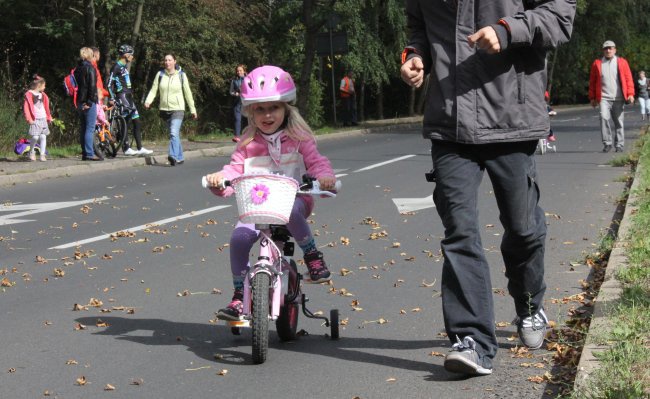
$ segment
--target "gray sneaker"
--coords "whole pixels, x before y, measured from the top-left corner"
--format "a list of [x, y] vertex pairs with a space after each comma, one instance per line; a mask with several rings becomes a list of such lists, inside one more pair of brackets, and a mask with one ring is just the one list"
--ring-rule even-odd
[[465, 337], [461, 342], [460, 338], [456, 335], [457, 343], [453, 344], [451, 353], [446, 356], [444, 363], [444, 368], [449, 372], [468, 375], [488, 375], [492, 373], [492, 369], [481, 366], [481, 359], [476, 349], [476, 342], [469, 336]]
[[522, 319], [517, 316], [512, 323], [517, 325], [517, 330], [521, 343], [530, 349], [538, 349], [543, 345], [546, 334], [546, 330], [549, 323], [547, 317], [542, 308], [538, 312], [531, 316]]

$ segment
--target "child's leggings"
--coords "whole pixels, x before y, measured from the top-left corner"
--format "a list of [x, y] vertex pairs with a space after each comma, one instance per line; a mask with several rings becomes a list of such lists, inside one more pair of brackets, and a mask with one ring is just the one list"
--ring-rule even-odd
[[[259, 231], [255, 229], [255, 225], [238, 222], [231, 236], [230, 245], [230, 255], [231, 269], [235, 285], [242, 284], [249, 267], [248, 263], [250, 251], [258, 239]], [[308, 210], [306, 203], [299, 195], [294, 203], [289, 222], [286, 226], [289, 231], [298, 243], [307, 241], [313, 237], [309, 226], [307, 222]]]
[[36, 143], [38, 140], [39, 144], [40, 150], [40, 155], [42, 158], [45, 157], [46, 145], [47, 138], [46, 134], [41, 134], [38, 136], [32, 136], [31, 146], [29, 155], [31, 157], [35, 156], [35, 151]]

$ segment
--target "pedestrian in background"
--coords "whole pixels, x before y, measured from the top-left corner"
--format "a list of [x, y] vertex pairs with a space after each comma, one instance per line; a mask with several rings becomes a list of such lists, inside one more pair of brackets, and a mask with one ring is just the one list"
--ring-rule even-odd
[[82, 149], [82, 160], [87, 161], [103, 161], [103, 157], [94, 153], [93, 144], [93, 137], [97, 116], [98, 96], [96, 78], [96, 72], [92, 63], [94, 59], [94, 54], [92, 49], [88, 47], [84, 47], [80, 49], [80, 59], [77, 66], [74, 71], [74, 77], [77, 84], [76, 104], [80, 122], [80, 142]]
[[544, 99], [544, 89], [547, 84], [546, 55], [549, 50], [569, 40], [576, 6], [574, 0], [552, 0], [541, 2], [524, 2], [504, 0], [480, 0], [433, 2], [425, 0], [407, 0], [406, 5], [410, 40], [402, 55], [401, 77], [411, 86], [421, 87], [426, 73], [430, 74], [423, 123], [423, 137], [430, 139], [435, 185], [434, 202], [445, 229], [445, 236], [441, 242], [444, 259], [442, 270], [442, 304], [446, 334], [454, 346], [443, 362], [447, 371], [468, 375], [491, 375], [498, 345], [495, 333], [495, 321], [490, 271], [481, 242], [477, 200], [479, 187], [486, 169], [492, 183], [504, 232], [500, 248], [505, 267], [509, 293], [514, 301], [519, 339], [527, 348], [536, 349], [543, 345], [548, 321], [543, 310], [546, 222], [544, 212], [538, 204], [540, 198], [534, 156], [538, 140], [546, 137], [550, 128], [549, 117]]
[[234, 122], [235, 122], [233, 142], [238, 142], [240, 138], [242, 127], [241, 128], [242, 115], [241, 87], [243, 80], [246, 75], [246, 66], [240, 63], [236, 68], [236, 74], [235, 78], [231, 80], [229, 92], [233, 99], [233, 104]]
[[[589, 87], [589, 99], [593, 107], [600, 106], [601, 135], [603, 144], [603, 152], [610, 152], [613, 145], [616, 152], [622, 152], [624, 147], [624, 103], [634, 104], [634, 83], [628, 62], [624, 58], [616, 56], [616, 46], [613, 41], [608, 40], [603, 43], [603, 57], [594, 61], [591, 68]], [[611, 131], [615, 129], [615, 135]]]
[[640, 109], [642, 120], [650, 119], [650, 106], [649, 93], [650, 83], [646, 77], [645, 71], [639, 71], [638, 75], [639, 79], [637, 80], [638, 88], [638, 100], [640, 105]]
[[354, 75], [352, 70], [348, 70], [340, 83], [340, 95], [343, 105], [343, 126], [357, 126], [356, 103], [356, 93], [354, 85]]
[[35, 149], [37, 141], [39, 143], [40, 157], [40, 161], [46, 161], [46, 136], [50, 134], [48, 125], [52, 120], [49, 104], [49, 99], [46, 93], [44, 92], [46, 85], [45, 79], [35, 74], [32, 81], [29, 86], [29, 90], [25, 92], [23, 108], [25, 118], [29, 125], [29, 134], [32, 138], [29, 155], [30, 161], [35, 161]]
[[175, 55], [171, 54], [166, 54], [163, 61], [164, 68], [159, 71], [154, 78], [152, 86], [145, 101], [145, 108], [149, 109], [157, 94], [160, 93], [159, 115], [164, 120], [168, 127], [170, 140], [168, 150], [168, 160], [171, 166], [184, 163], [183, 151], [180, 136], [181, 127], [185, 112], [185, 108], [186, 102], [193, 118], [197, 120], [197, 113], [190, 86], [189, 80], [185, 72], [177, 63]]

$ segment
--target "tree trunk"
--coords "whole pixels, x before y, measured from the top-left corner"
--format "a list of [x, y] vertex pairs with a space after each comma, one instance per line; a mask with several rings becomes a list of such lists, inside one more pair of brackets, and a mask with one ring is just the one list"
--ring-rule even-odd
[[[553, 81], [553, 75], [558, 55], [558, 48], [556, 47], [553, 53], [553, 58], [548, 75], [547, 90], [549, 93], [549, 97], [550, 95], [552, 91]], [[550, 102], [550, 98], [549, 98], [549, 102]]]
[[145, 0], [139, 0], [138, 7], [137, 6], [136, 16], [133, 29], [131, 41], [131, 46], [135, 47], [139, 38], [142, 19], [143, 9]]
[[376, 108], [377, 118], [378, 120], [384, 119], [384, 109], [383, 105], [384, 99], [384, 94], [383, 85], [379, 85], [377, 88], [376, 104]]
[[358, 107], [357, 118], [359, 122], [363, 122], [366, 120], [365, 115], [365, 90], [366, 86], [365, 83], [365, 79], [361, 81], [359, 89], [360, 95], [356, 97], [358, 97]]
[[[327, 22], [327, 18], [314, 18], [314, 15], [318, 8], [317, 0], [304, 0], [302, 7], [302, 20], [305, 27], [305, 58], [300, 72], [299, 85], [300, 89], [297, 98], [297, 106], [304, 115], [310, 96], [310, 84], [315, 54], [316, 40], [316, 35], [323, 25]], [[322, 9], [332, 10], [336, 0], [329, 0], [328, 4], [322, 5]]]
[[94, 0], [84, 0], [84, 28], [85, 42], [86, 46], [93, 47], [96, 45], [95, 30], [95, 19], [94, 4]]

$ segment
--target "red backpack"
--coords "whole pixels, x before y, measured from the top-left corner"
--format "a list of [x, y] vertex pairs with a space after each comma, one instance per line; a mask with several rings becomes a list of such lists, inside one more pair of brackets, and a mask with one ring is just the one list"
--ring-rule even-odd
[[68, 75], [64, 78], [63, 84], [66, 95], [73, 98], [73, 102], [76, 108], [76, 102], [78, 87], [74, 74], [76, 68], [73, 68]]

